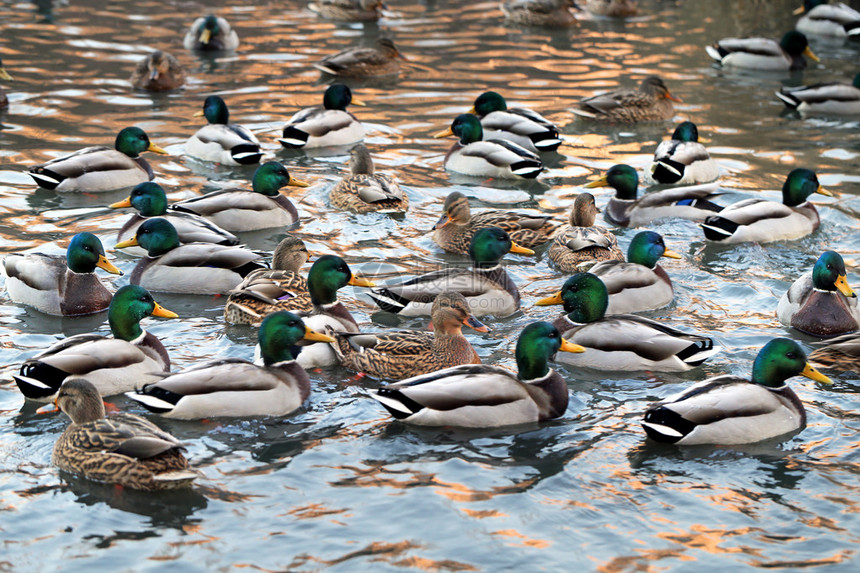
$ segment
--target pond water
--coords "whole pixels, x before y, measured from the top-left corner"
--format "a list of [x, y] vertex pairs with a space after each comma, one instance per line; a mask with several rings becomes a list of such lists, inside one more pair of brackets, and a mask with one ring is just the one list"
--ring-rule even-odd
[[[649, 315], [713, 335], [726, 349], [705, 366], [681, 375], [642, 373], [609, 375], [560, 367], [572, 394], [567, 413], [550, 423], [482, 432], [411, 428], [395, 422], [357, 389], [372, 383], [338, 367], [311, 372], [313, 394], [303, 409], [283, 419], [218, 419], [191, 423], [155, 420], [188, 444], [188, 456], [204, 476], [191, 491], [146, 495], [60, 475], [50, 464], [51, 447], [67, 422], [64, 416], [37, 416], [10, 379], [22, 361], [64, 335], [107, 329], [105, 314], [79, 319], [54, 319], [0, 297], [0, 568], [7, 570], [151, 570], [180, 566], [185, 570], [445, 570], [452, 571], [545, 570], [648, 571], [833, 566], [834, 570], [857, 570], [860, 523], [860, 439], [856, 375], [835, 375], [832, 388], [799, 377], [790, 381], [808, 409], [808, 427], [795, 435], [746, 447], [665, 447], [646, 442], [638, 421], [646, 405], [703, 378], [723, 373], [747, 375], [758, 348], [773, 337], [787, 334], [774, 317], [778, 297], [829, 248], [848, 259], [849, 282], [857, 283], [860, 140], [857, 120], [790, 117], [772, 94], [780, 85], [851, 79], [856, 72], [860, 47], [813, 37], [811, 45], [822, 61], [801, 74], [737, 74], [713, 68], [702, 46], [721, 37], [754, 34], [778, 37], [794, 23], [795, 0], [709, 2], [640, 0], [641, 15], [625, 21], [589, 19], [561, 31], [508, 26], [495, 2], [388, 0], [384, 19], [367, 25], [321, 21], [301, 1], [206, 3], [154, 0], [0, 2], [0, 57], [14, 81], [2, 82], [11, 106], [0, 113], [0, 255], [25, 250], [61, 252], [76, 231], [93, 231], [110, 250], [127, 215], [104, 208], [128, 193], [62, 194], [36, 189], [24, 172], [28, 166], [91, 144], [108, 144], [125, 125], [139, 125], [172, 154], [149, 159], [172, 201], [251, 178], [253, 168], [227, 169], [194, 162], [182, 155], [184, 142], [201, 123], [193, 114], [212, 92], [225, 97], [233, 119], [258, 131], [267, 151], [312, 187], [287, 191], [302, 213], [298, 234], [314, 253], [338, 253], [367, 275], [410, 274], [462, 259], [441, 253], [428, 235], [450, 190], [461, 190], [478, 206], [541, 209], [562, 221], [581, 186], [617, 162], [645, 168], [655, 147], [681, 119], [693, 119], [721, 166], [725, 202], [759, 194], [776, 198], [787, 171], [802, 166], [816, 170], [823, 185], [842, 196], [817, 200], [823, 221], [819, 232], [797, 241], [724, 247], [705, 244], [700, 228], [688, 221], [669, 221], [653, 226], [684, 259], [662, 263], [675, 283], [676, 302]], [[408, 59], [399, 78], [352, 84], [356, 96], [370, 105], [352, 110], [370, 129], [367, 141], [379, 170], [398, 175], [412, 203], [406, 216], [350, 215], [329, 209], [327, 192], [346, 170], [347, 157], [284, 153], [274, 138], [285, 120], [299, 108], [318, 103], [326, 83], [310, 65], [330, 52], [380, 36], [391, 37]], [[534, 108], [563, 127], [566, 142], [536, 182], [495, 186], [446, 175], [441, 162], [450, 142], [431, 138], [487, 88], [505, 94], [509, 103]], [[257, 334], [250, 328], [224, 326], [221, 297], [162, 295], [155, 297], [182, 318], [144, 323], [166, 344], [176, 370], [216, 357], [251, 357]], [[513, 342], [525, 323], [556, 317], [559, 307], [535, 308], [533, 302], [557, 289], [565, 278], [550, 268], [544, 247], [535, 257], [508, 256], [506, 266], [522, 290], [524, 309], [507, 318], [489, 320], [491, 334], [467, 334], [485, 362], [513, 365]], [[675, 121], [630, 127], [598, 126], [577, 121], [567, 110], [576, 99], [619, 86], [631, 86], [656, 72], [678, 98]], [[127, 80], [136, 61], [155, 47], [173, 52], [190, 71], [186, 88], [158, 96], [133, 91]], [[186, 26], [209, 8], [228, 18], [243, 40], [238, 52], [201, 60], [181, 47]], [[346, 288], [341, 296], [363, 328], [424, 327], [427, 322], [377, 313], [360, 289]], [[284, 233], [252, 233], [241, 237], [252, 248], [270, 251]], [[112, 256], [127, 274], [136, 261], [121, 252]], [[624, 249], [636, 230], [620, 229], [618, 239]], [[598, 206], [605, 206], [610, 190], [596, 189]], [[141, 409], [118, 397], [118, 407], [141, 414]]]

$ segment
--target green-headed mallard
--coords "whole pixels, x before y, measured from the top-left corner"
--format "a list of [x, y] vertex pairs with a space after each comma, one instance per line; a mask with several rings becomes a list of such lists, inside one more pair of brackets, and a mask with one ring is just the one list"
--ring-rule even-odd
[[727, 206], [717, 214], [706, 218], [702, 225], [706, 239], [723, 243], [735, 243], [747, 241], [770, 242], [774, 241], [799, 238], [814, 232], [819, 227], [820, 219], [815, 207], [807, 198], [815, 192], [827, 196], [833, 195], [820, 186], [816, 174], [809, 169], [797, 168], [789, 173], [783, 185], [782, 191], [783, 203], [757, 198], [747, 199]]
[[365, 134], [364, 126], [345, 108], [351, 104], [363, 106], [365, 104], [353, 98], [350, 88], [343, 84], [337, 83], [328, 87], [324, 94], [322, 107], [317, 106], [301, 110], [291, 117], [284, 126], [282, 136], [278, 141], [286, 148], [298, 148], [303, 149], [351, 145], [361, 141]]
[[793, 13], [798, 14], [803, 14], [794, 27], [800, 32], [808, 34], [840, 37], [838, 38], [857, 37], [860, 33], [860, 12], [841, 2], [829, 4], [829, 0], [804, 0], [802, 6]]
[[[634, 236], [628, 248], [627, 262], [614, 260], [600, 262], [589, 270], [605, 283], [609, 295], [607, 314], [618, 314], [644, 311], [663, 307], [672, 302], [674, 295], [671, 281], [665, 271], [657, 262], [661, 256], [680, 259], [680, 255], [666, 248], [663, 239], [657, 232], [643, 231]], [[561, 290], [552, 296], [541, 300], [537, 303], [543, 305], [564, 303]]]
[[263, 154], [261, 150], [259, 141], [251, 131], [242, 125], [229, 123], [229, 111], [226, 104], [222, 98], [216, 95], [210, 95], [204, 101], [202, 114], [206, 117], [208, 124], [200, 129], [188, 139], [185, 145], [186, 154], [193, 157], [226, 165], [249, 165], [259, 163]]
[[108, 320], [113, 338], [97, 334], [81, 334], [69, 337], [56, 343], [44, 351], [28, 359], [22, 364], [19, 374], [13, 377], [23, 395], [30, 400], [47, 401], [69, 380], [85, 378], [94, 384], [101, 395], [108, 396], [131, 390], [137, 385], [157, 379], [158, 373], [169, 370], [170, 362], [166, 349], [154, 335], [141, 328], [139, 321], [148, 316], [175, 318], [176, 314], [159, 306], [145, 288], [127, 284], [115, 293], [108, 311]]
[[173, 489], [187, 486], [200, 475], [189, 468], [182, 443], [147, 420], [133, 414], [121, 413], [106, 417], [104, 404], [95, 386], [86, 379], [76, 379], [63, 384], [57, 396], [56, 406], [71, 418], [71, 423], [56, 442], [52, 455], [52, 463], [60, 469], [83, 477], [90, 480], [144, 490], [156, 490]]
[[633, 16], [638, 13], [638, 9], [636, 0], [585, 0], [582, 7], [585, 11], [594, 15], [615, 18], [620, 18]]
[[[0, 79], [7, 81], [12, 81], [13, 78], [11, 76], [3, 67], [2, 59], [0, 59]], [[8, 107], [8, 99], [1, 86], [0, 89], [0, 108]]]
[[370, 296], [378, 306], [384, 310], [404, 316], [429, 316], [435, 297], [444, 291], [454, 291], [464, 294], [471, 310], [477, 316], [493, 315], [499, 317], [510, 315], [520, 307], [520, 295], [517, 287], [500, 263], [502, 256], [507, 252], [535, 254], [531, 251], [512, 242], [507, 232], [497, 227], [490, 227], [477, 231], [472, 239], [469, 254], [474, 266], [470, 269], [450, 267], [416, 277], [399, 283], [387, 285], [372, 289]]
[[2, 259], [2, 267], [7, 277], [6, 290], [13, 301], [31, 306], [47, 314], [66, 316], [75, 316], [96, 313], [108, 308], [112, 295], [95, 274], [96, 266], [112, 274], [122, 275], [121, 271], [107, 260], [101, 241], [95, 235], [86, 232], [75, 235], [70, 242], [65, 256], [36, 253], [10, 255]]
[[461, 192], [453, 191], [447, 197], [443, 206], [443, 214], [433, 228], [433, 240], [447, 252], [468, 254], [473, 236], [481, 228], [498, 227], [506, 231], [514, 242], [522, 247], [531, 248], [548, 242], [556, 229], [556, 224], [552, 222], [551, 217], [543, 215], [534, 215], [502, 210], [487, 210], [472, 215], [468, 199]]
[[673, 133], [671, 140], [661, 142], [656, 149], [653, 162], [650, 169], [651, 176], [656, 182], [664, 184], [693, 185], [712, 182], [719, 178], [719, 168], [717, 164], [710, 156], [706, 148], [698, 141], [699, 137], [697, 127], [691, 121], [685, 121], [678, 126]]
[[371, 22], [379, 19], [384, 7], [382, 0], [313, 0], [308, 6], [310, 10], [325, 18], [344, 21], [355, 22]]
[[305, 278], [299, 274], [300, 267], [309, 260], [310, 256], [304, 243], [297, 237], [288, 236], [281, 240], [275, 249], [271, 269], [260, 269], [249, 274], [238, 287], [231, 291], [224, 308], [225, 323], [234, 324], [242, 324], [259, 325], [266, 316], [278, 310], [291, 310], [297, 312], [311, 313], [313, 306]]
[[756, 37], [738, 38], [725, 38], [706, 48], [708, 55], [722, 66], [764, 71], [777, 71], [802, 70], [807, 66], [804, 54], [817, 63], [820, 59], [809, 49], [807, 37], [794, 29], [785, 34], [779, 42], [773, 39]]
[[536, 322], [525, 327], [519, 337], [515, 353], [518, 371], [516, 376], [505, 368], [487, 365], [460, 365], [415, 377], [370, 392], [370, 396], [381, 403], [396, 419], [416, 425], [484, 428], [544, 421], [562, 416], [568, 406], [568, 389], [565, 380], [547, 364], [559, 350], [567, 352], [583, 352], [582, 347], [566, 342], [550, 323]]
[[148, 54], [136, 67], [129, 81], [134, 88], [148, 91], [157, 92], [172, 90], [182, 87], [185, 83], [186, 73], [184, 68], [175, 57], [166, 52], [157, 50]]
[[500, 4], [500, 8], [509, 22], [517, 25], [555, 27], [564, 27], [569, 26], [576, 22], [576, 18], [570, 9], [576, 7], [574, 0], [503, 0]]
[[644, 79], [638, 89], [622, 89], [586, 98], [577, 103], [570, 111], [578, 116], [593, 120], [622, 123], [631, 123], [643, 121], [662, 121], [671, 119], [674, 115], [674, 107], [672, 102], [682, 101], [671, 94], [661, 79], [656, 76], [649, 76]]
[[240, 42], [237, 34], [225, 18], [210, 14], [204, 17], [197, 18], [192, 24], [185, 36], [183, 42], [184, 47], [189, 50], [204, 51], [219, 51], [236, 50]]
[[838, 371], [860, 373], [860, 334], [852, 333], [836, 337], [820, 343], [817, 347], [809, 356], [809, 361], [820, 368], [830, 369]]
[[373, 162], [369, 152], [364, 144], [357, 144], [350, 152], [350, 175], [343, 178], [332, 188], [329, 196], [331, 204], [336, 208], [360, 213], [377, 212], [405, 212], [408, 207], [408, 198], [402, 191], [398, 182], [391, 176], [375, 172]]
[[299, 220], [298, 211], [289, 199], [279, 193], [279, 189], [285, 186], [308, 187], [307, 183], [292, 177], [281, 163], [274, 161], [269, 161], [257, 168], [252, 179], [252, 190], [234, 188], [223, 189], [174, 203], [169, 208], [179, 211], [195, 213], [210, 220], [223, 229], [233, 232], [253, 231], [262, 229], [290, 227]]
[[510, 179], [535, 179], [543, 168], [541, 160], [536, 154], [511, 141], [501, 139], [483, 140], [483, 129], [478, 118], [471, 114], [461, 114], [455, 118], [450, 127], [434, 136], [438, 138], [455, 135], [459, 138], [445, 156], [444, 165], [447, 170], [471, 176]]
[[310, 394], [310, 381], [305, 371], [296, 361], [295, 356], [300, 349], [295, 344], [301, 340], [312, 342], [333, 342], [332, 338], [315, 332], [306, 326], [300, 317], [293, 313], [281, 311], [268, 315], [261, 323], [258, 337], [263, 366], [257, 365], [243, 359], [229, 358], [207, 362], [168, 376], [156, 382], [150, 383], [126, 395], [151, 411], [169, 418], [188, 420], [224, 416], [285, 416], [300, 407]]
[[561, 297], [566, 315], [560, 317], [552, 323], [566, 339], [585, 348], [586, 352], [574, 355], [564, 355], [559, 361], [582, 367], [618, 371], [642, 370], [668, 372], [685, 371], [698, 366], [722, 350], [710, 337], [683, 332], [656, 321], [630, 314], [605, 316], [609, 301], [608, 291], [601, 279], [590, 273], [578, 273], [569, 278], [562, 287]]
[[245, 276], [254, 270], [264, 268], [260, 255], [243, 247], [203, 243], [180, 244], [176, 230], [168, 220], [158, 217], [146, 219], [138, 228], [134, 238], [116, 244], [116, 248], [141, 245], [148, 253], [138, 262], [130, 276], [130, 283], [158, 292], [170, 292], [190, 294], [225, 294], [239, 285]]
[[29, 167], [29, 174], [41, 188], [69, 192], [94, 192], [111, 191], [131, 186], [154, 179], [154, 173], [146, 160], [140, 157], [140, 153], [147, 151], [163, 154], [168, 153], [151, 142], [146, 133], [138, 127], [128, 127], [121, 130], [116, 137], [114, 149], [104, 146], [95, 146], [82, 149], [70, 155], [57, 158], [46, 163]]
[[796, 280], [789, 289], [780, 299], [777, 309], [777, 317], [781, 323], [805, 333], [817, 336], [832, 336], [854, 331], [860, 328], [860, 311], [856, 295], [847, 282], [847, 274], [843, 258], [835, 251], [825, 251], [817, 260], [811, 272], [806, 273]]
[[364, 78], [380, 76], [390, 76], [398, 74], [400, 70], [400, 60], [407, 60], [389, 38], [378, 38], [372, 47], [351, 47], [324, 58], [313, 66], [324, 73], [344, 78]]
[[774, 94], [789, 108], [795, 109], [800, 113], [805, 115], [820, 114], [847, 115], [855, 115], [860, 114], [860, 73], [858, 73], [850, 84], [846, 82], [832, 82], [794, 88], [784, 87]]
[[555, 267], [565, 273], [578, 272], [598, 262], [608, 260], [625, 260], [624, 255], [618, 246], [616, 236], [604, 227], [593, 225], [598, 211], [594, 197], [589, 193], [580, 193], [576, 198], [570, 212], [569, 224], [559, 227], [548, 252], [549, 258]]
[[431, 312], [433, 331], [396, 331], [376, 333], [330, 333], [337, 340], [334, 349], [341, 364], [350, 369], [368, 374], [373, 377], [399, 380], [462, 364], [480, 364], [480, 358], [462, 333], [462, 326], [466, 325], [480, 332], [488, 332], [488, 328], [471, 315], [467, 301], [462, 294], [455, 292], [442, 292], [435, 298]]
[[515, 107], [509, 109], [503, 96], [494, 91], [487, 91], [477, 97], [470, 112], [475, 114], [480, 118], [483, 131], [483, 138], [488, 140], [497, 139], [503, 139], [511, 141], [533, 152], [547, 152], [557, 150], [562, 141], [556, 126], [538, 113], [530, 109]]
[[826, 384], [832, 382], [808, 364], [804, 352], [796, 342], [785, 338], [776, 338], [767, 343], [759, 352], [753, 364], [751, 380], [732, 375], [724, 375], [699, 382], [683, 392], [650, 406], [646, 412], [642, 424], [648, 436], [653, 440], [681, 445], [736, 445], [752, 443], [789, 433], [804, 427], [806, 422], [805, 410], [799, 398], [785, 382], [790, 377], [801, 375]]
[[605, 210], [605, 218], [614, 224], [625, 227], [634, 227], [646, 225], [658, 220], [669, 218], [682, 218], [696, 221], [700, 221], [713, 214], [721, 211], [722, 207], [709, 200], [719, 194], [716, 185], [701, 185], [671, 188], [649, 192], [638, 198], [639, 176], [635, 169], [627, 165], [619, 164], [611, 167], [604, 176], [585, 185], [584, 188], [611, 187], [616, 191], [615, 196], [610, 199]]

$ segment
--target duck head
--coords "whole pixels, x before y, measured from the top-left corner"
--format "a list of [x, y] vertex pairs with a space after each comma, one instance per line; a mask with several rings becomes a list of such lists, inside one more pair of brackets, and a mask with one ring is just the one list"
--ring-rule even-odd
[[540, 321], [529, 324], [523, 330], [517, 342], [515, 353], [519, 378], [523, 380], [533, 380], [541, 378], [547, 375], [549, 371], [548, 362], [560, 351], [578, 353], [586, 351], [583, 347], [566, 341], [552, 324]]
[[629, 165], [619, 164], [611, 167], [604, 176], [585, 185], [584, 188], [612, 187], [616, 192], [616, 198], [624, 200], [635, 200], [637, 196], [639, 181], [639, 177], [637, 171]]
[[281, 188], [287, 185], [301, 187], [308, 187], [309, 183], [293, 178], [282, 164], [276, 161], [269, 161], [259, 166], [255, 172], [252, 179], [252, 187], [254, 191], [267, 196], [276, 196]]
[[518, 245], [511, 240], [507, 232], [497, 226], [481, 229], [474, 234], [469, 249], [469, 254], [476, 268], [491, 268], [497, 266], [504, 254], [509, 252], [532, 255], [534, 251]]
[[335, 255], [322, 255], [312, 266], [308, 275], [308, 288], [313, 304], [317, 306], [331, 304], [337, 301], [337, 290], [347, 285], [370, 287], [375, 286], [372, 282], [360, 277], [353, 275], [351, 269], [343, 259]]
[[167, 210], [167, 199], [165, 191], [159, 184], [152, 182], [146, 182], [136, 185], [127, 199], [110, 205], [109, 208], [119, 208], [134, 207], [142, 217], [153, 217], [164, 215]]
[[753, 364], [752, 377], [753, 382], [769, 388], [780, 388], [785, 385], [785, 380], [796, 375], [801, 375], [816, 381], [831, 384], [831, 380], [819, 372], [807, 362], [805, 353], [795, 341], [785, 338], [777, 338], [768, 342], [759, 352]]
[[100, 240], [91, 233], [86, 232], [77, 234], [73, 237], [67, 249], [66, 256], [67, 265], [69, 269], [76, 273], [92, 273], [96, 267], [101, 268], [106, 271], [113, 274], [122, 275], [120, 270], [107, 260], [103, 246]]
[[628, 262], [636, 263], [652, 269], [657, 265], [657, 261], [662, 257], [678, 259], [683, 258], [679, 254], [666, 248], [663, 238], [658, 233], [651, 231], [642, 231], [634, 236], [628, 248], [627, 258]]
[[837, 253], [833, 251], [826, 251], [819, 258], [815, 264], [812, 273], [812, 284], [816, 289], [826, 291], [838, 291], [847, 297], [857, 297], [847, 281], [847, 273], [843, 258]]
[[142, 335], [143, 331], [139, 324], [142, 319], [149, 316], [156, 316], [166, 318], [177, 318], [177, 314], [164, 308], [157, 303], [146, 289], [137, 285], [126, 285], [117, 290], [112, 299], [108, 311], [108, 321], [114, 337], [128, 341], [133, 341]]
[[300, 317], [290, 312], [284, 311], [279, 311], [270, 314], [263, 320], [259, 328], [258, 340], [260, 345], [260, 352], [266, 366], [280, 362], [293, 360], [298, 354], [297, 342], [303, 340], [314, 342], [334, 342], [333, 338], [316, 332], [305, 325]]

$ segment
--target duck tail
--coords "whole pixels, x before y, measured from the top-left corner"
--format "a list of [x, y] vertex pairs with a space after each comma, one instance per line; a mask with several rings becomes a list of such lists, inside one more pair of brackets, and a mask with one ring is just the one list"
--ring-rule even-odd
[[703, 228], [706, 239], [714, 241], [722, 241], [732, 236], [737, 230], [739, 226], [738, 224], [725, 218], [718, 216], [709, 216], [705, 220], [700, 226]]
[[648, 437], [655, 441], [667, 443], [675, 443], [682, 439], [694, 429], [696, 425], [692, 422], [685, 419], [678, 413], [664, 406], [659, 406], [649, 409], [646, 413], [642, 425]]
[[782, 101], [786, 106], [792, 109], [796, 109], [801, 104], [801, 100], [794, 96], [790, 92], [780, 91], [775, 92], [776, 97]]
[[402, 419], [407, 418], [415, 414], [425, 407], [413, 400], [404, 394], [400, 390], [388, 388], [381, 388], [376, 390], [370, 390], [369, 395], [385, 407], [391, 415], [397, 419]]
[[369, 296], [382, 310], [396, 314], [404, 310], [411, 301], [393, 292], [387, 288], [382, 287], [371, 289]]

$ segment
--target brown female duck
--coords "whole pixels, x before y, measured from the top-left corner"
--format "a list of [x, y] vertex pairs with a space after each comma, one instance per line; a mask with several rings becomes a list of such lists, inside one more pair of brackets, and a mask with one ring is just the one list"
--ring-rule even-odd
[[674, 107], [672, 103], [682, 101], [672, 95], [661, 79], [656, 76], [649, 76], [643, 80], [638, 89], [622, 89], [583, 99], [570, 110], [574, 114], [584, 118], [599, 121], [619, 123], [632, 123], [644, 121], [664, 121], [672, 118], [674, 114]]
[[594, 197], [589, 192], [577, 195], [570, 213], [569, 225], [562, 225], [556, 233], [548, 254], [555, 267], [564, 272], [580, 272], [598, 262], [608, 260], [624, 261], [624, 254], [618, 246], [616, 237], [606, 228], [593, 225], [598, 211]]

